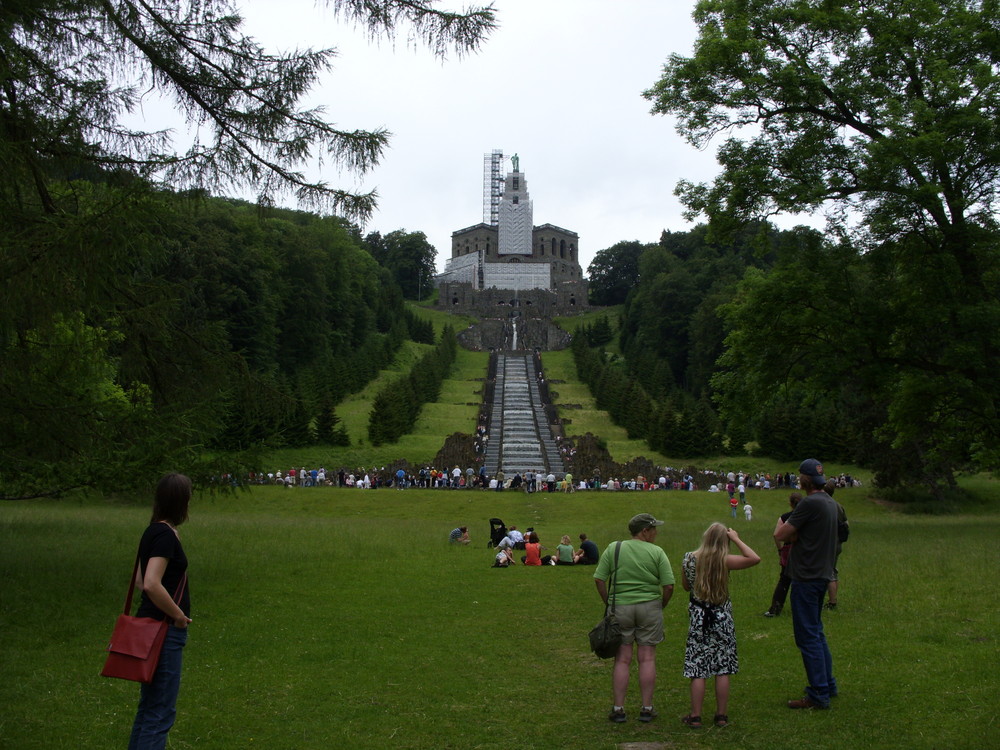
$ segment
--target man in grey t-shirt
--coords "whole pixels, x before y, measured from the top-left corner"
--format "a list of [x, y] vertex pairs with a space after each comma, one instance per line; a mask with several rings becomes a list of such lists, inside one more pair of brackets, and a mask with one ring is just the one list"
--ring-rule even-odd
[[790, 596], [795, 642], [801, 653], [808, 682], [805, 697], [788, 701], [789, 708], [829, 708], [831, 698], [837, 694], [837, 685], [832, 670], [832, 660], [823, 629], [821, 613], [828, 582], [833, 578], [837, 547], [838, 508], [836, 503], [824, 490], [825, 480], [822, 463], [814, 459], [806, 459], [799, 467], [800, 488], [808, 494], [799, 503], [786, 522], [776, 529], [774, 537], [777, 542], [793, 542], [787, 570], [792, 582]]

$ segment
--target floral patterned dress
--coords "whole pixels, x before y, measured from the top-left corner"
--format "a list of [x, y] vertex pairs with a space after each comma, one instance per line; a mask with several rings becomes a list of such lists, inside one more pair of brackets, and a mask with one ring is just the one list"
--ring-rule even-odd
[[[738, 672], [738, 660], [731, 602], [728, 598], [724, 603], [717, 605], [708, 604], [697, 599], [692, 594], [689, 603], [689, 615], [690, 621], [684, 663], [684, 676], [690, 678], [706, 678], [716, 675], [734, 674]], [[683, 556], [682, 571], [693, 592], [696, 567], [696, 559], [692, 551]]]

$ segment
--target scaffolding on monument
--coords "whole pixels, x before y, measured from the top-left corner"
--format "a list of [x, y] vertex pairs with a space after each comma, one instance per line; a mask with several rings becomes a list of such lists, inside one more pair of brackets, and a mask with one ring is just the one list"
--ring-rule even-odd
[[499, 209], [504, 189], [505, 174], [504, 169], [504, 156], [502, 150], [494, 149], [492, 153], [484, 155], [483, 209], [483, 222], [496, 227], [499, 223]]

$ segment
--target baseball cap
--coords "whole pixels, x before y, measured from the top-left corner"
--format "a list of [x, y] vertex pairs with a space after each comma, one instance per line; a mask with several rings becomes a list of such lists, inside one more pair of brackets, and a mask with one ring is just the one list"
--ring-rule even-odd
[[799, 473], [804, 474], [810, 477], [815, 485], [822, 488], [826, 483], [823, 466], [818, 460], [809, 458], [805, 460], [800, 464]]
[[633, 536], [647, 528], [663, 525], [665, 521], [658, 520], [652, 515], [648, 513], [640, 513], [632, 518], [628, 524], [629, 531]]

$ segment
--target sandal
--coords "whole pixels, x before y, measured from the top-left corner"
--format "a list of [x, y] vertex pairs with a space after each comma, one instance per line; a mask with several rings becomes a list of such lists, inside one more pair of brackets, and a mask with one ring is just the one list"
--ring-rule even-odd
[[702, 724], [700, 716], [687, 715], [681, 718], [682, 723], [692, 728], [702, 728]]
[[725, 727], [729, 725], [728, 716], [724, 714], [716, 714], [714, 718], [714, 723], [716, 727]]

